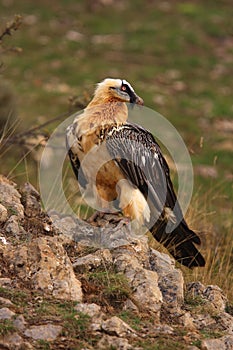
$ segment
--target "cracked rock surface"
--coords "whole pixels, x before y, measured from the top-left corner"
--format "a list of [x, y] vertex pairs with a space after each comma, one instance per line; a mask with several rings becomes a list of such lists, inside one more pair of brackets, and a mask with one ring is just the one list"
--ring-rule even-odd
[[114, 215], [106, 214], [95, 227], [70, 216], [62, 216], [54, 212], [50, 218], [42, 209], [39, 194], [29, 183], [18, 189], [16, 184], [0, 175], [0, 338], [0, 349], [45, 349], [45, 345], [51, 350], [64, 349], [104, 349], [140, 350], [145, 348], [171, 349], [179, 344], [180, 349], [225, 350], [233, 349], [233, 318], [226, 306], [228, 302], [221, 289], [214, 285], [205, 286], [197, 281], [185, 285], [182, 272], [175, 264], [173, 258], [150, 247], [146, 236], [140, 237], [135, 236], [124, 222], [118, 221]]

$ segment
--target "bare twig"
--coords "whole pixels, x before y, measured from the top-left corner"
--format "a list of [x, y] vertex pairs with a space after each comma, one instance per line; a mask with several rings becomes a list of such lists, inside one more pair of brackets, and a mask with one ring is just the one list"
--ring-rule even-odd
[[[27, 147], [41, 146], [44, 147], [50, 135], [42, 129], [56, 121], [63, 119], [69, 115], [71, 114], [67, 113], [64, 113], [60, 115], [41, 124], [31, 128], [31, 129], [22, 132], [17, 134], [12, 134], [4, 137], [3, 135], [1, 139], [0, 140], [0, 144], [2, 147], [6, 145], [19, 145]], [[39, 142], [37, 138], [38, 136], [42, 138], [40, 140]], [[35, 142], [33, 142], [33, 138], [35, 138]], [[57, 147], [53, 147], [56, 148], [60, 148], [58, 145]]]
[[[3, 38], [4, 40], [5, 36], [9, 36], [12, 35], [12, 32], [18, 30], [22, 23], [22, 16], [20, 15], [15, 15], [13, 20], [10, 21], [6, 23], [5, 28], [0, 31], [0, 53], [2, 54], [8, 52], [6, 51], [11, 51], [19, 53], [23, 51], [22, 50], [20, 47], [16, 47], [4, 48], [2, 44], [3, 44]], [[3, 70], [4, 64], [3, 62], [0, 62], [0, 70]]]
[[58, 120], [62, 119], [68, 115], [68, 113], [67, 112], [45, 122], [44, 123], [34, 127], [28, 130], [23, 132], [16, 135], [15, 134], [15, 138], [21, 138], [28, 135], [35, 135], [35, 132], [40, 130]]
[[[43, 130], [44, 128], [53, 123], [71, 115], [71, 113], [67, 112], [62, 114], [39, 125], [33, 127], [28, 130], [18, 133], [14, 133], [14, 129], [9, 133], [9, 129], [4, 131], [0, 139], [0, 145], [1, 151], [0, 156], [1, 158], [11, 149], [12, 145], [18, 145], [22, 148], [27, 150], [26, 156], [32, 151], [39, 147], [46, 147], [50, 135], [48, 131]], [[60, 145], [54, 146], [54, 145], [50, 148], [63, 149], [63, 146], [58, 146]], [[84, 105], [80, 103], [80, 107], [84, 108]]]
[[6, 25], [2, 32], [1, 34], [0, 32], [0, 45], [5, 36], [10, 35], [12, 35], [12, 32], [18, 30], [22, 23], [22, 16], [20, 15], [15, 15], [13, 20], [10, 21], [6, 23]]

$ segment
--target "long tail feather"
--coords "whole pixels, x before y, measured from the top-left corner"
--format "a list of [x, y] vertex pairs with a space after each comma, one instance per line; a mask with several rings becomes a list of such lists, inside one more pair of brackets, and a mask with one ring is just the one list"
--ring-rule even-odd
[[197, 240], [198, 235], [197, 237], [196, 233], [189, 229], [185, 223], [181, 223], [171, 232], [166, 232], [167, 221], [159, 221], [150, 229], [155, 239], [166, 247], [171, 255], [180, 263], [190, 268], [197, 267], [201, 267], [205, 266], [205, 261], [203, 257], [199, 251], [196, 247], [194, 243], [198, 244], [201, 240]]

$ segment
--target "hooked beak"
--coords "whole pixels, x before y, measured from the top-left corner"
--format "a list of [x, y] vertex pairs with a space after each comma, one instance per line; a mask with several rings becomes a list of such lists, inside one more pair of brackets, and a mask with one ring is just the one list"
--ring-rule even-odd
[[138, 96], [135, 92], [131, 90], [128, 92], [122, 91], [121, 89], [113, 87], [109, 88], [112, 90], [112, 94], [116, 96], [116, 97], [120, 97], [122, 100], [132, 103], [130, 104], [135, 104], [143, 106], [144, 104], [144, 102], [142, 98]]
[[132, 95], [131, 93], [130, 99], [130, 103], [139, 105], [143, 106], [144, 104], [144, 102], [142, 98], [137, 95], [135, 94], [137, 93], [133, 93]]
[[134, 94], [135, 95], [131, 96], [130, 101], [131, 108], [134, 108], [135, 105], [143, 106], [144, 104], [144, 103], [143, 99], [134, 93]]
[[144, 105], [144, 102], [142, 98], [136, 95], [136, 98], [135, 103], [142, 106]]

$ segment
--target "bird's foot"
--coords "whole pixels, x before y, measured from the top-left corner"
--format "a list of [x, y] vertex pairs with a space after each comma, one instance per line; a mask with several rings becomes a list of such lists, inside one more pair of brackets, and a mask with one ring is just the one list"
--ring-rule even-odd
[[103, 219], [103, 218], [105, 214], [105, 213], [101, 211], [97, 211], [93, 213], [87, 220], [88, 223], [96, 223], [98, 220]]
[[123, 216], [117, 212], [118, 213], [109, 213], [106, 209], [106, 213], [105, 211], [97, 211], [90, 216], [87, 220], [88, 223], [96, 225], [96, 224], [102, 226], [107, 224], [108, 222], [119, 227], [117, 228], [120, 228], [129, 224], [130, 223], [130, 219], [126, 217]]
[[130, 219], [121, 215], [120, 216], [117, 212], [117, 214], [111, 214], [111, 216], [109, 218], [109, 222], [111, 222], [115, 224], [119, 224], [117, 225], [121, 227], [124, 225], [128, 225], [130, 223]]

